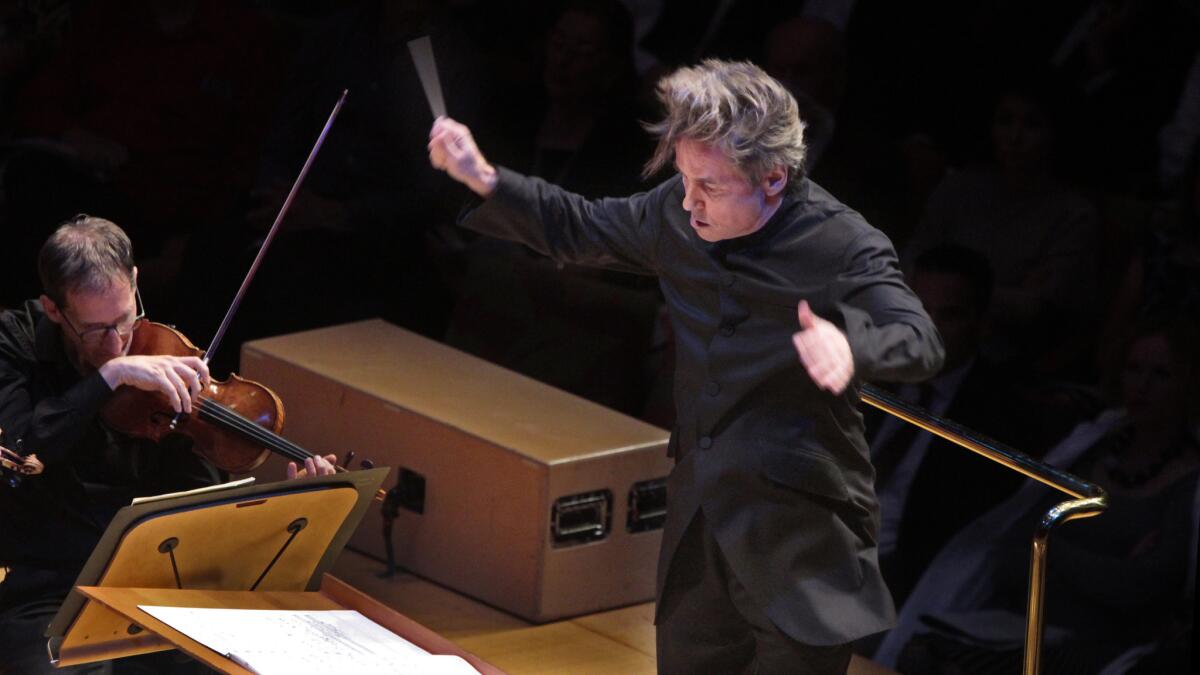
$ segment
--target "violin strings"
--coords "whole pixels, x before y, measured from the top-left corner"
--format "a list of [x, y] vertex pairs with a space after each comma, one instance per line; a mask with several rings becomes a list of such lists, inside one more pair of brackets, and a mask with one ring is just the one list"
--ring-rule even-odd
[[248, 419], [243, 417], [230, 409], [214, 402], [210, 402], [218, 420], [272, 449], [291, 458], [301, 460], [313, 455], [309, 452]]
[[201, 412], [202, 418], [238, 432], [252, 440], [262, 444], [271, 450], [293, 459], [300, 459], [299, 455], [285, 445], [276, 441], [276, 439], [264, 434], [264, 429], [227, 410], [214, 405], [206, 407], [202, 403]]
[[291, 444], [264, 428], [226, 409], [222, 410], [218, 408], [216, 414], [210, 415], [216, 422], [241, 433], [253, 441], [257, 441], [271, 450], [295, 460], [302, 460], [310, 455], [302, 449]]
[[224, 406], [209, 399], [203, 399], [200, 403], [199, 413], [203, 418], [239, 432], [253, 440], [261, 443], [269, 449], [294, 460], [301, 461], [314, 456], [312, 453], [229, 409]]

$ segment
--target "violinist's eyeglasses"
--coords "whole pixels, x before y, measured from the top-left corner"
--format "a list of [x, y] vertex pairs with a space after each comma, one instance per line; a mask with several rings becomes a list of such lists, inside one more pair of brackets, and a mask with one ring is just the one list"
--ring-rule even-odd
[[137, 323], [145, 317], [145, 311], [140, 295], [140, 290], [134, 286], [136, 315], [129, 319], [117, 323], [89, 328], [81, 331], [76, 328], [64, 312], [60, 312], [65, 322], [83, 343], [90, 345], [97, 345], [103, 342], [109, 331], [113, 331], [123, 340], [127, 340], [131, 335]]

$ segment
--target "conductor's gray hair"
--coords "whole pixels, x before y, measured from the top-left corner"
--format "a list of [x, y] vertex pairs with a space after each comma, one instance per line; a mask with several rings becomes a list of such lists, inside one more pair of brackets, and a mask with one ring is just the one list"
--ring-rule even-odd
[[659, 122], [645, 125], [646, 130], [657, 138], [657, 148], [642, 172], [648, 177], [673, 162], [676, 143], [683, 138], [710, 145], [718, 149], [753, 183], [758, 183], [770, 171], [781, 166], [788, 168], [788, 190], [794, 189], [804, 174], [805, 149], [804, 128], [795, 99], [782, 84], [751, 63], [707, 59], [697, 66], [682, 68], [663, 78], [657, 85], [657, 94], [665, 109], [665, 117]]

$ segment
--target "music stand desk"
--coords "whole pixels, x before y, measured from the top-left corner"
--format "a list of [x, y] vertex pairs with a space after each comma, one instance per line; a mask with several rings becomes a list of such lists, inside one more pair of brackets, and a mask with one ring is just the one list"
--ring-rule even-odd
[[[425, 627], [385, 606], [329, 574], [325, 574], [319, 591], [234, 591], [122, 588], [81, 586], [77, 589], [88, 597], [119, 613], [133, 623], [216, 670], [237, 675], [248, 675], [252, 672], [155, 618], [137, 606], [145, 605], [237, 609], [308, 610], [355, 610], [378, 624], [433, 654], [457, 655], [485, 675], [502, 675], [502, 671]], [[305, 649], [306, 645], [294, 645], [298, 649]]]
[[[175, 496], [125, 507], [116, 514], [76, 580], [75, 587], [103, 587], [98, 593], [117, 603], [122, 593], [106, 593], [106, 589], [139, 589], [205, 592], [238, 591], [250, 593], [318, 591], [323, 577], [359, 523], [387, 473], [387, 467], [274, 483], [253, 485]], [[60, 667], [169, 649], [174, 646], [156, 634], [148, 634], [140, 624], [76, 591], [70, 593], [47, 630], [51, 661]]]

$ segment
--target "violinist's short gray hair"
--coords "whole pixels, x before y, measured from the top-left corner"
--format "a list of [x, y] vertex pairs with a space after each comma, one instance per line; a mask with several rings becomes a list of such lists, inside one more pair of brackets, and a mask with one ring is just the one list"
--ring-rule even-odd
[[38, 269], [44, 291], [59, 307], [65, 307], [68, 293], [74, 291], [104, 291], [111, 287], [115, 279], [127, 280], [132, 285], [134, 263], [131, 241], [125, 232], [113, 222], [102, 218], [81, 214], [62, 223], [46, 241], [39, 252]]
[[683, 138], [717, 147], [754, 184], [775, 168], [782, 165], [789, 170], [789, 190], [795, 187], [804, 174], [805, 149], [804, 128], [795, 99], [782, 84], [751, 63], [707, 59], [697, 66], [682, 68], [660, 80], [657, 86], [657, 96], [666, 109], [662, 121], [644, 126], [657, 140], [657, 148], [643, 170], [647, 178], [671, 163], [674, 158], [675, 144]]

